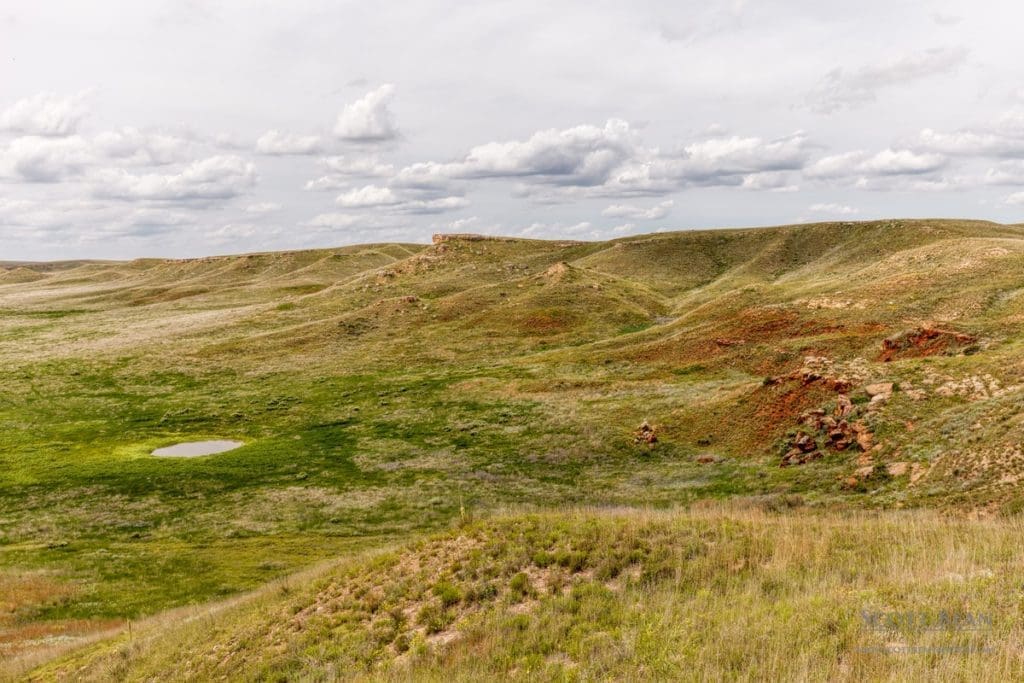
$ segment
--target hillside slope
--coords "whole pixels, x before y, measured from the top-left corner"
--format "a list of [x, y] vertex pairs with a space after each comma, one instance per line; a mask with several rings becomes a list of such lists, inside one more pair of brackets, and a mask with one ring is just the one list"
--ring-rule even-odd
[[[5, 375], [0, 397], [0, 588], [0, 657], [31, 656], [162, 610], [223, 599], [338, 555], [436, 532], [461, 515], [516, 505], [540, 509], [568, 505], [679, 507], [714, 499], [798, 501], [819, 509], [933, 507], [956, 515], [991, 516], [1024, 508], [1024, 336], [1024, 228], [973, 221], [903, 220], [653, 234], [598, 243], [443, 236], [430, 245], [390, 244], [196, 259], [3, 265], [10, 278], [0, 281], [0, 359]], [[236, 439], [245, 446], [213, 457], [167, 460], [150, 456], [153, 448], [200, 439]]]
[[683, 513], [621, 511], [512, 516], [462, 524], [458, 529], [414, 544], [350, 560], [302, 580], [277, 584], [236, 605], [173, 620], [159, 620], [37, 672], [31, 680], [437, 680], [1015, 680], [1024, 674], [1024, 662], [1018, 646], [1024, 634], [1016, 610], [1019, 522], [950, 522], [934, 515], [786, 515], [715, 507]]

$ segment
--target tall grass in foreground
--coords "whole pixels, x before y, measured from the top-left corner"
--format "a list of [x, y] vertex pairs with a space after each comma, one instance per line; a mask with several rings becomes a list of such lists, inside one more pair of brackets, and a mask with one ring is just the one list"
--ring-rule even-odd
[[963, 520], [927, 513], [781, 513], [717, 506], [676, 512], [613, 510], [503, 516], [474, 522], [401, 549], [368, 554], [320, 572], [315, 578], [277, 585], [219, 613], [181, 623], [167, 619], [135, 634], [91, 648], [34, 673], [35, 679], [207, 680], [217, 678], [256, 680], [668, 680], [1020, 680], [1024, 674], [1024, 629], [1021, 625], [1024, 577], [1021, 519]]

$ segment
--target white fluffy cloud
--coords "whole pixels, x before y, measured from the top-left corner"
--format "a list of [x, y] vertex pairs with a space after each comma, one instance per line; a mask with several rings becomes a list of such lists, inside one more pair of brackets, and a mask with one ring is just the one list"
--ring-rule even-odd
[[800, 189], [799, 185], [795, 183], [794, 174], [790, 172], [776, 171], [768, 171], [750, 174], [743, 176], [741, 187], [747, 190], [779, 192], [796, 192]]
[[795, 170], [803, 166], [809, 154], [806, 135], [800, 132], [775, 140], [767, 140], [757, 137], [740, 137], [736, 136], [713, 138], [685, 146], [680, 163], [681, 176], [687, 180], [699, 182], [723, 177], [770, 171]]
[[14, 139], [0, 154], [0, 177], [17, 182], [42, 183], [55, 183], [80, 175], [87, 167], [95, 161], [95, 152], [89, 142], [79, 136], [57, 137], [26, 136]]
[[344, 192], [336, 198], [336, 205], [349, 209], [383, 209], [398, 213], [419, 214], [433, 214], [456, 210], [468, 206], [468, 201], [461, 197], [456, 196], [434, 197], [424, 197], [410, 196], [396, 192], [390, 188], [370, 185]]
[[674, 204], [673, 200], [668, 200], [651, 207], [647, 208], [631, 205], [611, 205], [602, 211], [602, 216], [617, 218], [624, 218], [632, 220], [654, 220], [663, 218], [668, 215]]
[[323, 147], [322, 141], [318, 136], [312, 135], [305, 136], [296, 134], [283, 133], [274, 129], [266, 132], [256, 142], [255, 149], [257, 153], [276, 156], [293, 155], [309, 155], [321, 152]]
[[922, 130], [913, 144], [915, 149], [965, 157], [980, 156], [1011, 158], [1024, 158], [1024, 112], [1017, 110], [1005, 113], [993, 123], [984, 127], [965, 128], [950, 132], [942, 132], [927, 128]]
[[940, 132], [930, 129], [923, 129], [919, 135], [915, 146], [921, 149], [952, 155], [992, 155], [1001, 156], [1009, 153], [1013, 154], [1024, 150], [1024, 141], [1009, 146], [1005, 138], [994, 133], [971, 130], [962, 130], [948, 133]]
[[162, 166], [186, 160], [200, 148], [194, 141], [166, 133], [142, 131], [136, 128], [128, 127], [117, 130], [102, 132], [90, 139], [80, 135], [48, 136], [29, 135], [16, 138], [0, 151], [0, 176], [18, 182], [55, 183], [79, 176], [89, 169], [116, 166]]
[[394, 96], [395, 88], [392, 84], [384, 84], [355, 102], [344, 107], [335, 124], [334, 132], [337, 137], [347, 141], [365, 143], [382, 142], [394, 139], [399, 135], [389, 106]]
[[62, 96], [46, 92], [19, 100], [0, 113], [0, 131], [4, 131], [24, 135], [54, 137], [67, 136], [76, 133], [81, 122], [88, 112], [85, 101], [87, 93], [83, 92], [76, 95]]
[[800, 170], [806, 163], [811, 150], [806, 134], [798, 133], [781, 138], [768, 140], [758, 137], [742, 137], [736, 136], [714, 137], [683, 145], [674, 153], [662, 153], [657, 150], [639, 150], [635, 156], [615, 170], [598, 194], [613, 196], [661, 195], [683, 189], [697, 187], [739, 186], [748, 189], [788, 190], [793, 187], [786, 172]]
[[859, 210], [851, 206], [835, 203], [816, 203], [809, 206], [809, 211], [815, 213], [819, 213], [835, 215], [854, 215], [859, 213]]
[[77, 200], [37, 201], [20, 200], [15, 202], [0, 200], [0, 221], [18, 235], [28, 239], [54, 239], [62, 242], [85, 243], [101, 241], [105, 239], [127, 237], [143, 238], [179, 229], [192, 223], [192, 218], [184, 212], [154, 208], [134, 208], [125, 209], [102, 201]]
[[885, 176], [912, 175], [929, 173], [942, 169], [948, 161], [942, 154], [920, 153], [904, 149], [899, 150], [885, 149], [873, 155], [863, 151], [856, 151], [827, 156], [816, 161], [803, 170], [805, 177], [822, 180], [830, 180], [871, 176]]
[[347, 208], [359, 208], [391, 206], [401, 203], [401, 199], [390, 188], [368, 185], [339, 195], [336, 199], [336, 205]]
[[557, 185], [599, 185], [606, 181], [610, 173], [632, 154], [635, 146], [635, 134], [627, 122], [612, 118], [602, 127], [583, 125], [563, 130], [550, 129], [537, 132], [525, 141], [494, 142], [474, 147], [460, 163], [450, 165], [446, 170], [452, 176], [462, 178], [529, 177]]
[[254, 186], [257, 180], [256, 170], [253, 163], [237, 156], [219, 155], [191, 163], [178, 173], [162, 174], [133, 174], [121, 169], [110, 169], [100, 173], [95, 178], [94, 195], [101, 197], [129, 200], [179, 201], [228, 199], [242, 194]]
[[492, 142], [475, 146], [460, 160], [446, 163], [422, 162], [405, 167], [396, 175], [395, 186], [424, 189], [439, 189], [449, 186], [454, 181], [489, 179], [516, 179], [533, 184], [570, 187], [595, 187], [607, 182], [613, 172], [636, 152], [636, 134], [625, 121], [610, 119], [604, 126], [582, 125], [562, 130], [550, 129], [539, 131], [523, 141]]
[[148, 165], [159, 166], [184, 161], [195, 151], [196, 144], [191, 140], [167, 133], [143, 131], [133, 127], [125, 127], [118, 130], [103, 132], [95, 136], [92, 142], [98, 154], [112, 160], [133, 165]]
[[789, 187], [788, 178], [779, 172], [798, 170], [806, 163], [809, 153], [807, 135], [799, 133], [776, 139], [732, 136], [710, 138], [684, 145], [672, 153], [642, 146], [636, 131], [625, 121], [610, 119], [604, 126], [582, 125], [562, 130], [552, 129], [540, 131], [523, 141], [493, 142], [473, 147], [461, 160], [446, 163], [422, 162], [405, 167], [396, 176], [392, 184], [402, 187], [439, 189], [452, 181], [491, 179], [513, 179], [520, 183], [517, 194], [540, 202], [557, 201], [574, 197], [655, 196], [694, 186], [745, 186], [751, 189], [778, 189]]

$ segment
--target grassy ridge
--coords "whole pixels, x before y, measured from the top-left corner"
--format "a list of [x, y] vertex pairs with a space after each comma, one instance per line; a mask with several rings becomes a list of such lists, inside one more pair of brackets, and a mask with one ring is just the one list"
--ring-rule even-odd
[[226, 675], [237, 680], [797, 680], [1012, 680], [1024, 675], [1018, 582], [1020, 521], [955, 521], [929, 513], [787, 514], [717, 506], [685, 512], [593, 511], [505, 517], [461, 524], [457, 529], [410, 545], [345, 562], [309, 579], [272, 586], [242, 604], [179, 623], [157, 622], [38, 672], [37, 679], [116, 680], [178, 680], [183, 676], [206, 680]]

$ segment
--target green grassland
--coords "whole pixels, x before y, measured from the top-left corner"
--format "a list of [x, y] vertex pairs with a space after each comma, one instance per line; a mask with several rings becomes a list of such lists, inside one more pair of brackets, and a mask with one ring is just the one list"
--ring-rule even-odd
[[[724, 499], [774, 511], [800, 506], [812, 526], [819, 511], [870, 509], [891, 516], [869, 524], [897, 526], [901, 508], [935, 508], [957, 518], [1012, 517], [1022, 507], [1024, 374], [1024, 228], [983, 222], [923, 220], [667, 233], [600, 242], [451, 238], [431, 245], [391, 244], [200, 259], [0, 265], [0, 656], [12, 673], [149, 614], [231, 598], [325, 561], [409, 544], [467, 519], [513, 508], [522, 514], [578, 506], [684, 509]], [[586, 669], [579, 641], [564, 663], [553, 650], [479, 663], [438, 658], [443, 644], [428, 639], [413, 658], [421, 674], [435, 677], [558, 671], [587, 679], [628, 669]], [[841, 396], [850, 396], [854, 418], [872, 435], [869, 447], [830, 448], [824, 435], [814, 461], [780, 468], [807, 410], [835, 411]], [[153, 458], [150, 450], [177, 441], [232, 437], [246, 443], [236, 451], [195, 459]], [[308, 670], [291, 655], [274, 661], [246, 660], [251, 676], [331, 677], [328, 656]], [[900, 350], [884, 359], [882, 340], [934, 328], [970, 342]], [[388, 668], [384, 656], [341, 644], [336, 662], [357, 662], [369, 676]], [[679, 593], [677, 584], [644, 581], [607, 599], [633, 601], [646, 590], [672, 591], [678, 610], [695, 598]], [[657, 666], [689, 666], [711, 646], [697, 639]], [[646, 419], [658, 434], [654, 448], [635, 443], [634, 431]], [[738, 670], [753, 661], [737, 650], [712, 671]], [[165, 654], [140, 650], [139, 672], [154, 671]], [[510, 627], [499, 620], [479, 624], [484, 641]], [[886, 400], [871, 403], [868, 387], [892, 382]], [[554, 620], [565, 596], [539, 601]], [[779, 588], [812, 598], [818, 585]], [[592, 516], [610, 534], [624, 522]], [[501, 530], [474, 521], [477, 536]], [[694, 520], [664, 522], [680, 533]], [[570, 544], [575, 521], [558, 531]], [[633, 619], [615, 603], [616, 619]]]

